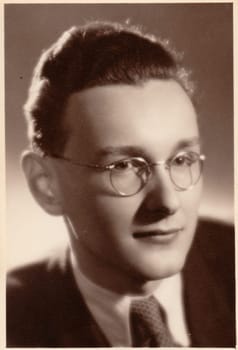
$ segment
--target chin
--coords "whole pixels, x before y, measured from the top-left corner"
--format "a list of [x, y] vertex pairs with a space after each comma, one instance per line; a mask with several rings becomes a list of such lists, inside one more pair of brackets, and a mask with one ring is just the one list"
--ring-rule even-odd
[[185, 264], [185, 258], [187, 257], [180, 257], [180, 259], [174, 257], [174, 259], [170, 261], [160, 261], [159, 262], [160, 258], [156, 264], [149, 264], [143, 269], [142, 274], [144, 282], [146, 282], [158, 280], [171, 277], [172, 276], [181, 272]]

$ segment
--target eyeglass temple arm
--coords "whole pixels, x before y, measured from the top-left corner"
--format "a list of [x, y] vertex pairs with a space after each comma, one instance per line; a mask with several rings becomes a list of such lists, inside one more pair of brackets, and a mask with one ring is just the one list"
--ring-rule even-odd
[[113, 166], [113, 164], [112, 164], [105, 166], [100, 165], [96, 164], [85, 164], [74, 160], [70, 158], [65, 157], [57, 155], [58, 154], [49, 154], [51, 155], [46, 155], [53, 158], [65, 161], [82, 167], [96, 168], [101, 169], [110, 170]]

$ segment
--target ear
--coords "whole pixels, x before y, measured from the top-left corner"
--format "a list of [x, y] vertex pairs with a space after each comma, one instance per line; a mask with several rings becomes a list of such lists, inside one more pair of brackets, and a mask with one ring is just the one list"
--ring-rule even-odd
[[58, 186], [56, 173], [55, 173], [50, 165], [47, 160], [31, 151], [25, 151], [22, 156], [21, 162], [22, 166], [28, 185], [33, 196], [40, 206], [48, 213], [52, 215], [63, 215], [63, 209], [61, 203], [61, 199]]

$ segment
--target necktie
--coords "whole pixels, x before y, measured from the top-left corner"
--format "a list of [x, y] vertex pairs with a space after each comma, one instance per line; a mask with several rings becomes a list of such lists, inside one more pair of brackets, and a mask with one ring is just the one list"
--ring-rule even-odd
[[168, 329], [163, 321], [162, 312], [158, 302], [153, 296], [142, 299], [133, 300], [131, 303], [130, 314], [130, 322], [132, 335], [133, 347], [172, 347], [176, 345], [173, 341]]

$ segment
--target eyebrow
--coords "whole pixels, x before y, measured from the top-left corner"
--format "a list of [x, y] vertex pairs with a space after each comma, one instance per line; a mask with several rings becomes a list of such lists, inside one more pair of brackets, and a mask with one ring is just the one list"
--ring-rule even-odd
[[142, 147], [130, 145], [126, 145], [128, 146], [109, 146], [102, 149], [96, 153], [96, 157], [101, 158], [111, 155], [121, 155], [134, 156], [138, 154], [139, 155], [146, 155], [145, 152], [145, 151]]
[[[109, 146], [102, 149], [97, 152], [95, 156], [95, 157], [98, 161], [107, 156], [114, 155], [138, 156], [147, 157], [148, 157], [148, 152], [145, 151], [145, 149], [139, 146], [129, 145], [123, 145], [121, 146]], [[181, 140], [178, 142], [172, 150], [172, 153], [185, 148], [201, 145], [201, 141], [199, 137], [193, 137], [193, 138]]]
[[196, 146], [201, 146], [201, 141], [200, 137], [195, 137], [188, 139], [179, 141], [175, 147], [174, 151], [175, 151], [186, 148]]

